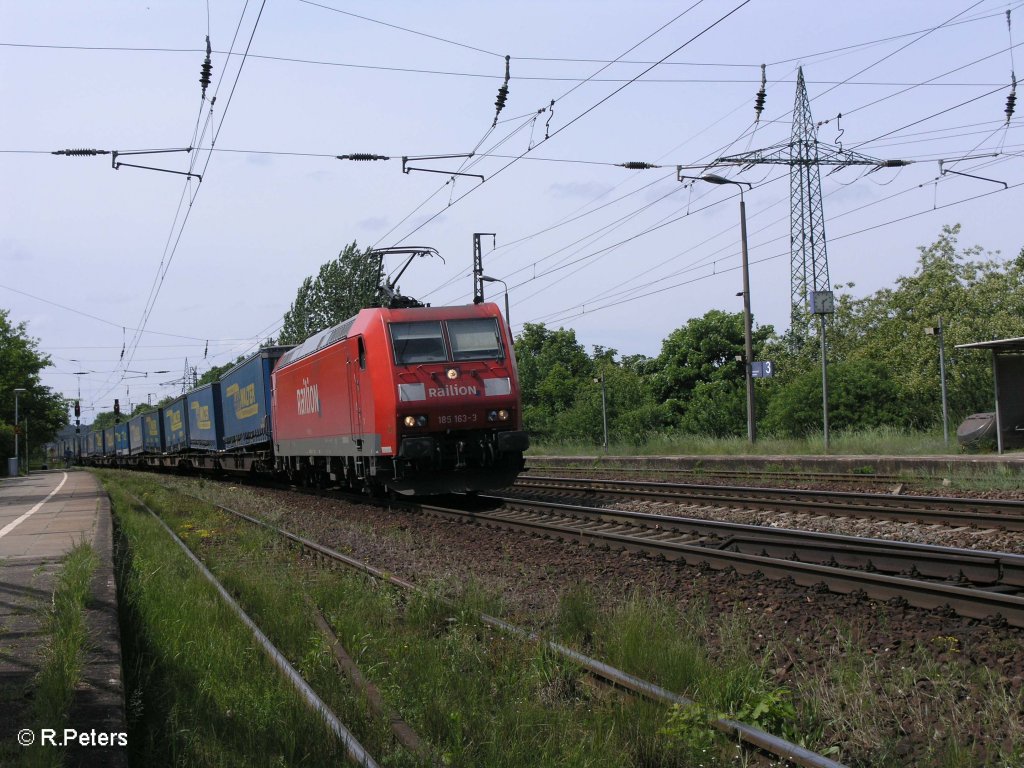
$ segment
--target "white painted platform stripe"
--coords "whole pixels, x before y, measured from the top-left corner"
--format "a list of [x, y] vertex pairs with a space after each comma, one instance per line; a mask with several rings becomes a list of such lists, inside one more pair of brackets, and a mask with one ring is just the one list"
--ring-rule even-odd
[[67, 480], [68, 476], [65, 472], [60, 483], [46, 498], [38, 503], [28, 511], [18, 518], [10, 523], [0, 530], [0, 539], [21, 523], [27, 519], [37, 511], [57, 493], [58, 493]]

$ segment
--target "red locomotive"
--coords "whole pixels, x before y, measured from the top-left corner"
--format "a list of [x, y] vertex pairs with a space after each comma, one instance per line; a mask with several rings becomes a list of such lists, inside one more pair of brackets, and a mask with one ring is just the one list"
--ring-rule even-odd
[[477, 491], [510, 485], [522, 468], [529, 440], [522, 428], [518, 383], [511, 336], [496, 305], [483, 303], [456, 307], [372, 308], [316, 335], [284, 354], [273, 370], [273, 445], [276, 468], [297, 482], [320, 485], [344, 484], [354, 488], [389, 489], [404, 494]]

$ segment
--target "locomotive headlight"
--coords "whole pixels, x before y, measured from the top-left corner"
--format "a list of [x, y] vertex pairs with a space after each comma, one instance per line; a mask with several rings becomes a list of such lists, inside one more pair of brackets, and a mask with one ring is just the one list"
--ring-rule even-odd
[[449, 380], [455, 380], [458, 376], [458, 370], [455, 368], [450, 368], [446, 370], [446, 375]]
[[418, 415], [416, 416], [410, 415], [404, 417], [403, 422], [404, 426], [410, 428], [427, 426], [428, 418], [426, 415]]
[[404, 419], [404, 425], [407, 427], [416, 427], [416, 418], [413, 416], [406, 416]]
[[509, 419], [510, 415], [509, 411], [505, 409], [500, 409], [497, 413], [498, 419], [502, 421], [506, 421]]
[[507, 421], [510, 416], [510, 412], [506, 409], [502, 409], [489, 411], [487, 417], [489, 421]]

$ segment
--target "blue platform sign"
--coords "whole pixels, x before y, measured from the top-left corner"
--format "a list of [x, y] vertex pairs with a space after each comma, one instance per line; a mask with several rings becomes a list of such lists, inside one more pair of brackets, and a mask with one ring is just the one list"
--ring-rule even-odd
[[773, 376], [774, 372], [774, 363], [771, 361], [752, 362], [752, 378], [769, 378]]

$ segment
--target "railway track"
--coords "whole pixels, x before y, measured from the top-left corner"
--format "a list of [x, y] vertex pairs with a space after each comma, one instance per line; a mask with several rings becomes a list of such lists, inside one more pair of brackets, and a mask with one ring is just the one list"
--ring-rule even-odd
[[1024, 531], [1024, 502], [1012, 500], [989, 500], [926, 496], [904, 496], [888, 494], [732, 486], [554, 477], [521, 476], [512, 487], [517, 491], [555, 495], [662, 501], [821, 515], [879, 519], [904, 522]]
[[920, 609], [950, 609], [960, 615], [977, 619], [1001, 618], [1011, 625], [1024, 628], [1024, 556], [1020, 555], [787, 530], [511, 498], [479, 497], [477, 506], [492, 503], [495, 509], [415, 505], [425, 513], [486, 526], [570, 541], [588, 546], [631, 551], [692, 565], [703, 564], [716, 569], [732, 568], [743, 574], [760, 573], [773, 579], [790, 579], [800, 585], [846, 594], [857, 593], [878, 600], [901, 600]]
[[[670, 705], [691, 706], [694, 701], [590, 657], [531, 631], [487, 614], [479, 614], [482, 623], [500, 630], [546, 646], [553, 652], [574, 662], [598, 680], [650, 700]], [[772, 757], [772, 766], [779, 759], [804, 768], [846, 768], [843, 764], [755, 727], [726, 717], [717, 717], [708, 723], [757, 755]], [[236, 518], [268, 530], [317, 557], [361, 572], [410, 592], [420, 592], [419, 586], [329, 547], [279, 527], [265, 520], [191, 494], [185, 494], [198, 501], [209, 504]], [[406, 502], [390, 504], [411, 511], [434, 513], [442, 509]], [[365, 498], [343, 493], [325, 493], [329, 498], [367, 504]], [[443, 510], [457, 514], [457, 510]]]
[[939, 483], [935, 478], [905, 474], [895, 474], [822, 471], [770, 470], [747, 469], [743, 470], [719, 469], [712, 467], [690, 468], [614, 466], [610, 464], [586, 466], [570, 466], [560, 463], [546, 463], [532, 458], [524, 470], [524, 475], [531, 477], [542, 477], [546, 475], [592, 477], [599, 474], [609, 479], [623, 479], [632, 477], [691, 478], [695, 480], [712, 478], [731, 479], [739, 481], [814, 482], [834, 482], [868, 486], [900, 483], [917, 485]]

